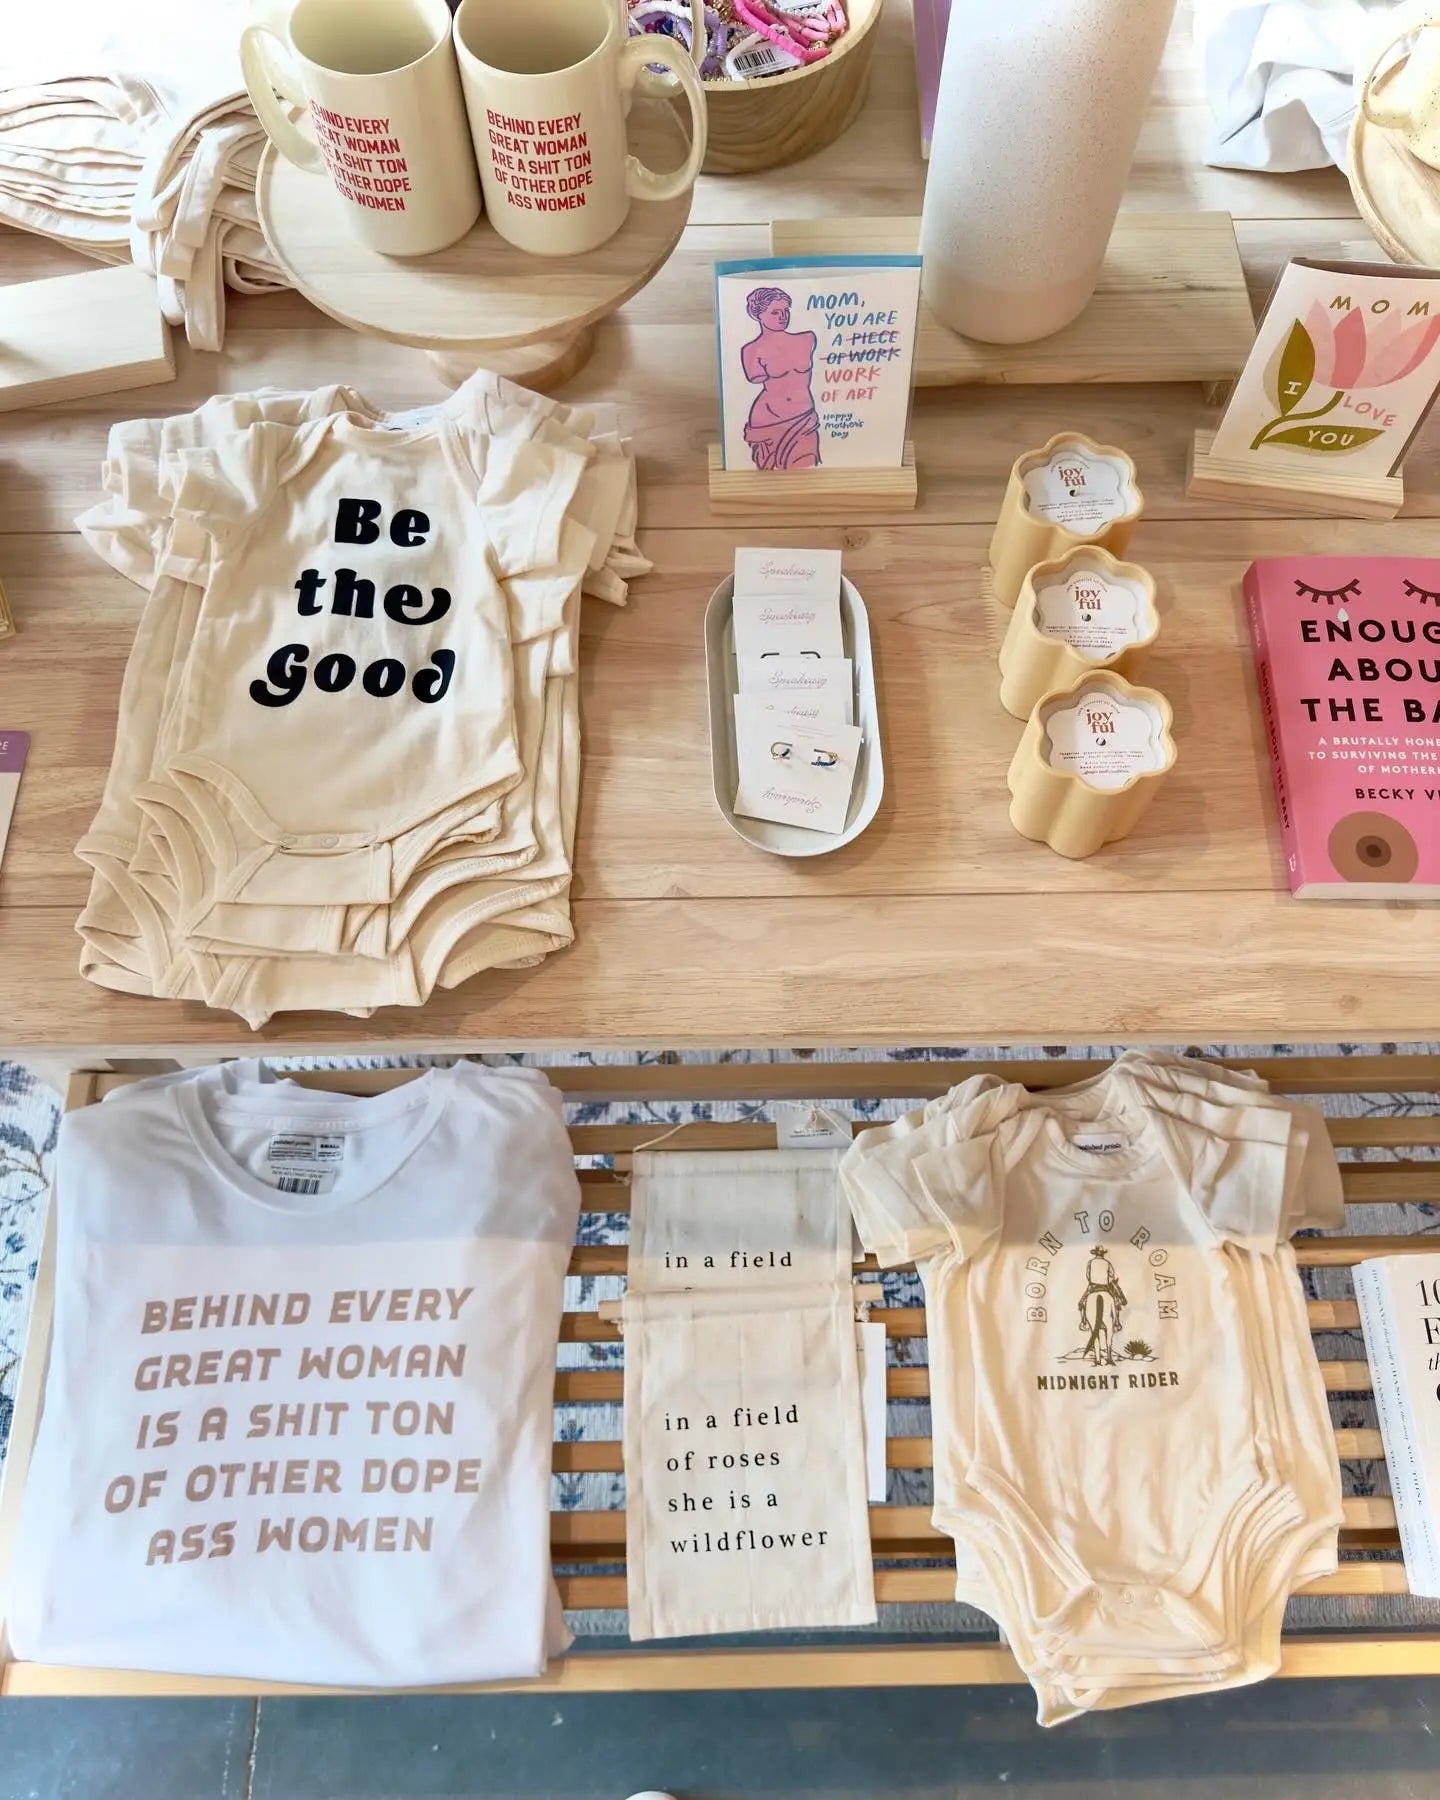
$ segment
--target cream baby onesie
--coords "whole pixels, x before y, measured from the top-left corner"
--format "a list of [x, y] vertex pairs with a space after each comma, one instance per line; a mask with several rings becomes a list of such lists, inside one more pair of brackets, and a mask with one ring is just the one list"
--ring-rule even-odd
[[[475, 776], [464, 771], [471, 760], [484, 771], [489, 742], [489, 788], [519, 780], [510, 706], [507, 601], [500, 584], [486, 570], [480, 586], [492, 590], [489, 622], [470, 604], [459, 609], [458, 626], [473, 637], [474, 676], [463, 676], [452, 718], [438, 715], [455, 670], [455, 651], [438, 642], [443, 626], [420, 634], [436, 639], [436, 660], [418, 659], [415, 671], [408, 675], [396, 657], [377, 657], [362, 674], [355, 659], [340, 651], [317, 657], [319, 690], [313, 698], [337, 704], [332, 696], [349, 688], [363, 689], [368, 676], [373, 692], [363, 693], [366, 704], [384, 704], [403, 693], [400, 709], [391, 709], [392, 734], [373, 731], [357, 745], [347, 746], [344, 731], [330, 733], [331, 774], [338, 777], [338, 799], [358, 816], [374, 819], [387, 781], [392, 809], [408, 809], [421, 820], [435, 809], [430, 799], [415, 799], [414, 768], [424, 768], [450, 778], [456, 790], [474, 786]], [[205, 766], [205, 749], [214, 747], [214, 730], [228, 727], [243, 749], [248, 722], [243, 709], [263, 706], [274, 714], [290, 704], [289, 696], [303, 703], [301, 688], [309, 646], [299, 641], [287, 652], [271, 652], [290, 672], [278, 686], [262, 670], [252, 675], [238, 700], [232, 690], [228, 714], [223, 712], [224, 682], [216, 679], [213, 666], [223, 661], [234, 635], [234, 620], [219, 607], [213, 607], [208, 633], [203, 605], [196, 643], [181, 690], [177, 726], [178, 758], [193, 757], [191, 799], [207, 790], [199, 771]], [[579, 467], [565, 455], [523, 446], [518, 450], [479, 439], [474, 447], [497, 475], [498, 514], [505, 513], [506, 482], [522, 494], [525, 476], [517, 473], [518, 462], [541, 463], [541, 481], [535, 494], [542, 506], [539, 537], [534, 536], [535, 518], [501, 522], [515, 544], [511, 554], [523, 561], [554, 558], [567, 490], [555, 487], [553, 472], [557, 456], [569, 487]], [[391, 612], [383, 617], [375, 648], [397, 648], [406, 643], [412, 617], [424, 623], [428, 611], [441, 617], [450, 611], [449, 593], [423, 601], [411, 584], [390, 589]], [[325, 721], [311, 704], [308, 718], [283, 718], [284, 755], [268, 754], [266, 772], [272, 794], [289, 785], [282, 777], [282, 765], [296, 766], [325, 748], [321, 743], [302, 753], [308, 723], [312, 736]], [[218, 806], [208, 809], [213, 835], [195, 850], [194, 861], [203, 872], [207, 856], [233, 836]], [[370, 840], [365, 851], [371, 866], [389, 862], [388, 826], [350, 834]], [[312, 833], [320, 839], [317, 861], [323, 871], [327, 848], [343, 849], [343, 833]], [[438, 709], [429, 738], [433, 750], [420, 756], [414, 747], [427, 739], [416, 735], [432, 706]], [[377, 612], [372, 589], [367, 599], [362, 577], [355, 581], [355, 610]], [[137, 791], [141, 804], [164, 805], [173, 799], [150, 784]], [[260, 606], [250, 624], [252, 641], [265, 633], [266, 608]], [[310, 594], [319, 574], [313, 569], [300, 599], [301, 608], [315, 609]], [[375, 622], [341, 615], [340, 623], [353, 629], [375, 631]], [[374, 802], [366, 795], [367, 771], [377, 773]], [[396, 752], [411, 771], [409, 777], [395, 775]], [[358, 726], [369, 724], [351, 700], [351, 712]], [[328, 418], [314, 429], [328, 435], [336, 422]], [[393, 734], [391, 768], [385, 772], [386, 745]], [[249, 854], [262, 867], [266, 856], [264, 847]], [[187, 718], [198, 725], [187, 747]], [[266, 731], [273, 734], [277, 729], [273, 718], [266, 718]], [[467, 743], [473, 732], [474, 757], [467, 756]], [[415, 745], [407, 748], [405, 737], [407, 726]], [[241, 792], [232, 779], [232, 800]], [[220, 781], [233, 778], [233, 771], [221, 773]], [[402, 522], [402, 531], [414, 531], [414, 525]], [[342, 707], [337, 722], [343, 725], [346, 715]]]
[[[514, 738], [510, 617], [502, 578], [556, 561], [563, 518], [584, 466], [580, 456], [468, 433], [448, 420], [402, 433], [379, 432], [339, 413], [294, 431], [266, 424], [188, 457], [177, 493], [176, 512], [204, 522], [214, 550], [181, 691], [168, 775], [191, 778], [190, 798], [217, 793], [247, 834], [213, 876], [216, 897], [300, 902], [394, 897], [395, 844], [452, 804], [488, 808], [522, 776]], [[325, 864], [338, 858], [366, 890], [332, 897]], [[553, 618], [527, 621], [520, 640], [555, 627]]]
[[[965, 1279], [965, 1259], [944, 1254], [952, 1229], [943, 1208], [937, 1208], [934, 1191], [927, 1192], [912, 1182], [903, 1187], [901, 1206], [893, 1210], [893, 1224], [908, 1241], [898, 1246], [892, 1242], [887, 1249], [913, 1250], [922, 1257], [921, 1268], [926, 1280], [932, 1319], [947, 1315], [957, 1288], [963, 1290]], [[932, 1393], [937, 1397], [937, 1523], [954, 1524], [947, 1516], [943, 1500], [954, 1480], [948, 1480], [949, 1464], [941, 1449], [951, 1411], [965, 1415], [964, 1396], [955, 1394], [953, 1407], [946, 1404], [946, 1397], [951, 1395], [951, 1382], [960, 1375], [969, 1376], [968, 1362], [948, 1339], [950, 1334], [931, 1330]], [[868, 1181], [855, 1176], [855, 1167], [875, 1159], [864, 1156], [866, 1138], [862, 1137], [847, 1182], [853, 1197], [860, 1186], [873, 1197], [877, 1187], [887, 1202], [895, 1197], [887, 1191], [887, 1177], [872, 1168]], [[965, 1559], [956, 1554], [961, 1573], [960, 1596], [1004, 1614], [1012, 1609], [998, 1605], [991, 1591], [996, 1586], [994, 1566], [989, 1581], [980, 1580], [977, 1591], [966, 1592]], [[1203, 1664], [1212, 1680], [1234, 1666], [1234, 1657], [1213, 1646], [1202, 1653]], [[1007, 1618], [1006, 1622], [1023, 1662], [1027, 1658], [1027, 1632]], [[1057, 1709], [1058, 1695], [1050, 1701], [1052, 1713], [1046, 1713], [1047, 1697], [1042, 1691], [1042, 1716], [1065, 1716]], [[972, 1095], [994, 1085], [983, 1080], [965, 1085]], [[1180, 1659], [1193, 1668], [1197, 1664], [1196, 1654], [1182, 1650]], [[1152, 1667], [1156, 1647], [1152, 1643], [1146, 1665]], [[894, 1255], [881, 1248], [884, 1260], [901, 1260]], [[978, 1536], [982, 1528], [972, 1519], [972, 1536]], [[858, 1208], [864, 1232], [864, 1203]], [[902, 1124], [896, 1145], [907, 1135]], [[942, 1253], [927, 1259], [926, 1248]], [[1092, 1272], [1087, 1265], [1086, 1274], [1088, 1292]], [[1032, 1667], [1032, 1672], [1043, 1679], [1041, 1667]], [[1092, 1297], [1092, 1310], [1102, 1303]], [[1092, 1655], [1100, 1649], [1098, 1643], [1092, 1647]], [[946, 1097], [952, 1104], [957, 1096]], [[972, 1591], [975, 1586], [972, 1565]]]
[[[1101, 1081], [1033, 1099], [1018, 1088], [983, 1076], [891, 1126], [863, 1134], [847, 1161], [847, 1186], [863, 1235], [888, 1263], [918, 1256], [930, 1290], [938, 1278], [928, 1257], [945, 1248], [949, 1230], [931, 1195], [905, 1171], [924, 1154], [926, 1143], [955, 1138], [967, 1118], [975, 1128], [1026, 1105], [1085, 1112], [1106, 1105], [1106, 1087], [1138, 1074], [1148, 1103], [1191, 1108], [1192, 1123], [1206, 1104], [1175, 1096], [1176, 1084], [1218, 1095], [1229, 1073], [1191, 1060], [1129, 1057]], [[1279, 1298], [1292, 1309], [1287, 1345], [1296, 1351], [1282, 1377], [1282, 1392], [1307, 1392], [1319, 1415], [1319, 1436], [1312, 1425], [1305, 1442], [1310, 1449], [1310, 1541], [1321, 1540], [1321, 1552], [1307, 1563], [1307, 1574], [1334, 1566], [1334, 1527], [1338, 1520], [1338, 1477], [1321, 1386], [1291, 1257], [1288, 1294], [1282, 1286]], [[1320, 1128], [1316, 1154], [1304, 1155], [1304, 1117], [1296, 1125], [1302, 1178], [1309, 1174], [1309, 1193], [1299, 1195], [1299, 1205], [1311, 1205], [1318, 1223], [1332, 1223], [1339, 1200], [1338, 1175], [1316, 1110], [1272, 1101], [1262, 1087], [1244, 1087], [1242, 1098], [1306, 1117]], [[947, 1367], [948, 1337], [931, 1341], [932, 1391], [953, 1401], [945, 1411], [964, 1417], [969, 1404], [955, 1383], [969, 1372], [963, 1362]], [[962, 1536], [956, 1547], [960, 1597], [993, 1611], [989, 1593]], [[1120, 1703], [1156, 1694], [1093, 1688], [1079, 1695], [1080, 1705]], [[1230, 1135], [1259, 1128], [1251, 1112], [1238, 1119], [1211, 1107], [1205, 1120], [1213, 1129], [1223, 1123]], [[946, 1508], [945, 1460], [937, 1457], [936, 1522], [954, 1527]], [[946, 1264], [943, 1273], [952, 1293], [964, 1286], [965, 1265]], [[1053, 1717], [1063, 1716], [1064, 1697], [1057, 1691], [1041, 1701]], [[1244, 1258], [1252, 1274], [1272, 1273], [1272, 1258]], [[1272, 1367], [1264, 1336], [1254, 1350], [1257, 1366]], [[1256, 1679], [1267, 1670], [1255, 1666], [1228, 1679]], [[1148, 1660], [1140, 1683], [1163, 1681]], [[1203, 1679], [1213, 1686], [1220, 1671], [1213, 1662]], [[1261, 1284], [1254, 1297], [1262, 1301], [1269, 1291]]]
[[[1236, 1641], [1244, 1645], [1243, 1661], [1225, 1682], [1258, 1680], [1278, 1668], [1280, 1631], [1287, 1595], [1298, 1582], [1334, 1571], [1341, 1512], [1339, 1474], [1322, 1382], [1314, 1355], [1292, 1251], [1284, 1244], [1273, 1259], [1234, 1253], [1237, 1279], [1248, 1286], [1249, 1314], [1256, 1328], [1251, 1350], [1256, 1368], [1266, 1371], [1270, 1436], [1276, 1447], [1276, 1465], [1305, 1497], [1299, 1521], [1278, 1510], [1275, 1533], [1253, 1530], [1242, 1553], [1229, 1546], [1222, 1554], [1229, 1583]], [[1338, 1172], [1322, 1129], [1318, 1155], [1308, 1151], [1305, 1113], [1319, 1119], [1314, 1109], [1289, 1109], [1250, 1088], [1205, 1078], [1205, 1066], [1174, 1058], [1166, 1068], [1128, 1057], [1121, 1068], [1138, 1072], [1152, 1103], [1233, 1142], [1276, 1128], [1277, 1142], [1289, 1133], [1294, 1174], [1303, 1179], [1302, 1164], [1309, 1164], [1321, 1216], [1330, 1221], [1339, 1196]], [[1106, 1104], [1105, 1088], [1112, 1076], [1046, 1095], [1042, 1104], [1065, 1119], [1083, 1122]], [[1092, 1691], [1081, 1703], [1112, 1706], [1151, 1696], [1133, 1690], [1157, 1686], [1164, 1692], [1191, 1691], [1184, 1685], [1169, 1688], [1152, 1664], [1132, 1675], [1130, 1691], [1111, 1685], [1094, 1694], [1095, 1659], [1086, 1658], [1084, 1672]], [[1270, 1106], [1261, 1118], [1257, 1100]], [[1220, 1685], [1210, 1675], [1200, 1685]], [[1287, 1195], [1301, 1183], [1287, 1183]]]
[[[974, 1375], [975, 1433], [970, 1462], [952, 1493], [958, 1520], [982, 1526], [972, 1544], [997, 1593], [1020, 1598], [1014, 1644], [1036, 1643], [1047, 1674], [1062, 1644], [1068, 1668], [1105, 1658], [1117, 1674], [1174, 1658], [1221, 1676], [1236, 1666], [1223, 1569], [1215, 1547], [1267, 1515], [1286, 1485], [1267, 1469], [1261, 1443], [1266, 1425], [1251, 1359], [1244, 1298], [1220, 1247], [1235, 1238], [1262, 1253], [1275, 1242], [1284, 1153], [1272, 1162], [1269, 1183], [1236, 1176], [1215, 1141], [1150, 1113], [1120, 1150], [1077, 1149], [1053, 1114], [1036, 1109], [1005, 1121], [992, 1135], [942, 1152], [949, 1184], [939, 1203], [989, 1228], [967, 1285], [963, 1324]], [[1178, 1491], [1167, 1487], [1166, 1474], [1184, 1466], [1187, 1480]]]
[[[597, 463], [608, 454], [623, 472], [623, 505], [603, 568], [595, 568], [593, 554], [584, 587], [620, 601], [624, 596], [623, 579], [648, 567], [625, 537], [635, 518], [633, 466], [613, 430], [613, 417], [606, 408], [587, 413], [559, 407], [492, 378], [486, 392], [478, 380], [431, 412], [457, 411], [462, 403], [508, 429], [517, 430], [529, 419], [534, 429], [558, 441], [566, 423], [579, 423], [596, 434]], [[146, 580], [148, 559], [156, 557], [156, 539], [165, 528], [153, 522], [161, 447], [155, 447], [147, 460], [132, 443], [122, 447], [117, 441], [140, 426], [116, 429], [106, 478], [112, 497], [82, 522], [102, 553], [132, 576]], [[450, 983], [493, 961], [529, 965], [541, 952], [569, 939], [570, 927], [562, 890], [568, 883], [568, 858], [562, 858], [560, 870], [545, 883], [551, 901], [514, 910], [514, 926], [502, 926], [489, 941], [466, 945], [463, 967], [459, 963], [443, 977]], [[141, 939], [132, 922], [124, 939], [109, 936], [117, 923], [113, 915], [113, 891], [97, 870], [91, 904], [82, 920], [87, 971], [130, 991], [146, 991], [146, 983], [136, 972], [136, 956], [119, 954], [130, 967], [103, 974], [104, 964], [117, 955], [116, 944], [132, 945]], [[564, 775], [561, 814], [564, 821], [560, 834], [566, 843], [573, 839], [575, 778], [578, 773], [578, 729], [572, 681], [549, 684], [564, 696], [563, 739], [574, 747]], [[181, 969], [171, 972], [167, 991], [200, 998], [193, 969], [196, 964], [203, 971], [199, 987], [213, 988], [216, 964], [211, 958], [181, 953]], [[577, 510], [600, 523], [615, 505], [602, 494], [615, 491], [615, 482], [594, 484], [588, 467], [577, 496]], [[162, 875], [175, 880], [176, 861], [162, 837], [152, 841], [149, 868], [135, 871], [154, 888], [163, 886]], [[188, 441], [204, 437], [199, 414], [163, 424], [170, 448], [189, 446], [184, 428], [190, 426]], [[331, 390], [313, 398], [316, 405], [346, 405], [380, 417], [347, 390]], [[295, 400], [294, 396], [264, 394], [235, 402], [281, 410]], [[381, 999], [413, 1000], [403, 981], [382, 988]], [[443, 864], [462, 861], [452, 846], [444, 846], [436, 860]], [[534, 889], [517, 891], [519, 899], [534, 901]], [[164, 960], [152, 953], [145, 959], [164, 968]], [[136, 732], [124, 733], [126, 743], [136, 742]], [[148, 494], [143, 492], [147, 470], [151, 470]], [[484, 910], [493, 914], [497, 909], [492, 901]], [[337, 1004], [337, 999], [327, 996], [322, 1003]], [[354, 944], [354, 926], [346, 927]], [[597, 512], [596, 493], [603, 495]], [[304, 1004], [297, 996], [289, 1004]], [[154, 432], [150, 421], [143, 428]]]

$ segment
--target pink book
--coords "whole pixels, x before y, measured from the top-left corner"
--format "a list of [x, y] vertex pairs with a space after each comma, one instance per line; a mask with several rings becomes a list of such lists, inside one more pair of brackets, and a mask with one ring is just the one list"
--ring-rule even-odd
[[1301, 557], [1257, 560], [1243, 578], [1291, 891], [1298, 899], [1440, 899], [1440, 560], [1415, 558]]

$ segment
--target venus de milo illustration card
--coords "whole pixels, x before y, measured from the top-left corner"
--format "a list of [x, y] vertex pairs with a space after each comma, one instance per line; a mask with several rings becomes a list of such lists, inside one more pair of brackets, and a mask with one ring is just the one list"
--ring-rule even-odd
[[828, 467], [898, 467], [902, 462], [910, 399], [921, 269], [918, 255], [734, 260], [715, 265], [722, 449], [725, 468], [780, 472]]

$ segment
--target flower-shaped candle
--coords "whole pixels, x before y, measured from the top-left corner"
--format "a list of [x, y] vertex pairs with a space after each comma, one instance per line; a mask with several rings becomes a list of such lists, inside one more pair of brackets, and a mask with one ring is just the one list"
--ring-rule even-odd
[[1159, 629], [1154, 580], [1141, 566], [1119, 561], [1103, 548], [1083, 546], [1035, 566], [1027, 572], [1000, 651], [1001, 701], [1014, 717], [1025, 719], [1040, 696], [1066, 688], [1086, 674], [1110, 669], [1130, 678], [1138, 676]]
[[1117, 673], [1089, 673], [1064, 691], [1047, 694], [1034, 707], [1009, 770], [1010, 819], [1017, 831], [1069, 858], [1086, 858], [1105, 844], [1130, 834], [1176, 759], [1170, 704], [1157, 691], [1133, 686]]
[[1117, 554], [1124, 552], [1144, 505], [1133, 462], [1121, 449], [1097, 443], [1078, 432], [1061, 432], [1039, 449], [1023, 455], [1013, 464], [989, 551], [994, 591], [1005, 606], [1014, 606], [1026, 572], [1035, 565], [1083, 545], [1101, 546]]

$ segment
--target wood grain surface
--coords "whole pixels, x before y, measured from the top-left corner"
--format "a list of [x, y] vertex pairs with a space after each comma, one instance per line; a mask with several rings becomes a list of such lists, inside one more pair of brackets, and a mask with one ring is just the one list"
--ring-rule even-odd
[[[1254, 339], [1254, 321], [1232, 221], [1229, 214], [1126, 212], [1118, 218], [1094, 296], [1077, 321], [1035, 343], [995, 345], [964, 339], [941, 323], [921, 300], [914, 379], [918, 387], [989, 383], [1002, 385], [1131, 382], [1223, 382], [1239, 374]], [[770, 231], [776, 256], [914, 253], [919, 235], [919, 218], [890, 217], [878, 219], [776, 219]]]
[[[1391, 524], [1280, 516], [1184, 493], [1193, 433], [1212, 419], [1194, 385], [924, 389], [912, 409], [920, 506], [902, 521], [854, 508], [844, 521], [764, 528], [763, 543], [837, 546], [871, 611], [887, 769], [887, 794], [875, 824], [849, 848], [802, 866], [756, 852], [729, 833], [710, 796], [702, 627], [705, 599], [757, 528], [718, 518], [708, 505], [706, 449], [717, 433], [711, 269], [716, 258], [767, 253], [772, 218], [915, 215], [923, 186], [906, 3], [886, 0], [867, 106], [852, 129], [820, 156], [756, 177], [703, 179], [679, 250], [654, 281], [597, 328], [595, 354], [562, 395], [620, 400], [639, 455], [643, 546], [657, 565], [623, 612], [588, 604], [583, 625], [584, 773], [577, 853], [576, 946], [531, 972], [484, 976], [416, 1011], [386, 1010], [368, 1022], [316, 1015], [282, 1016], [260, 1038], [292, 1047], [491, 1047], [1353, 1039], [1427, 1037], [1440, 1017], [1440, 913], [1392, 904], [1295, 904], [1286, 894], [1236, 583], [1252, 557], [1285, 554], [1440, 554], [1440, 426], [1428, 425], [1407, 462], [1403, 513]], [[74, 534], [73, 516], [95, 499], [107, 429], [117, 418], [190, 409], [215, 391], [345, 379], [383, 406], [415, 405], [443, 391], [412, 349], [347, 332], [296, 294], [232, 299], [222, 355], [176, 346], [177, 380], [165, 388], [14, 412], [0, 419], [0, 569], [21, 629], [0, 651], [0, 724], [34, 734], [0, 886], [0, 1048], [89, 1055], [239, 1049], [255, 1041], [239, 1022], [201, 1007], [108, 995], [79, 979], [73, 926], [87, 883], [71, 851], [96, 806], [113, 739], [119, 683], [141, 606], [139, 591], [98, 563]], [[1006, 615], [983, 595], [980, 569], [1011, 462], [1066, 426], [1123, 446], [1136, 459], [1148, 504], [1129, 554], [1157, 577], [1163, 627], [1146, 676], [1175, 706], [1179, 763], [1133, 837], [1075, 865], [1012, 832], [1004, 776], [1019, 730], [999, 704], [996, 656]], [[1140, 212], [1230, 208], [1256, 309], [1288, 257], [1375, 254], [1339, 172], [1262, 178], [1200, 166], [1207, 119], [1182, 8], [1142, 139], [1125, 204]], [[42, 239], [5, 236], [0, 281], [32, 279], [84, 266]]]

